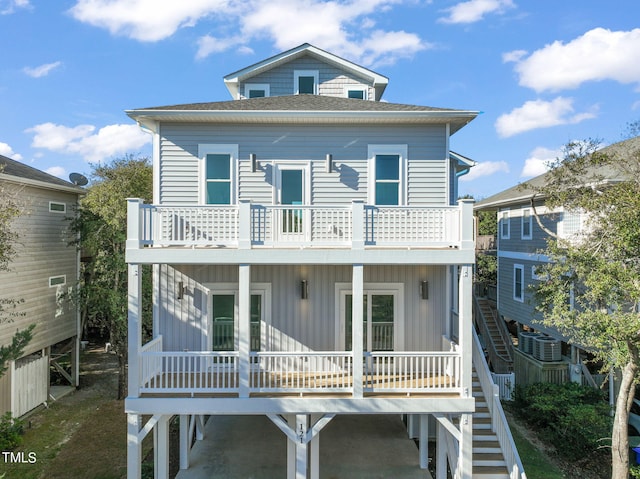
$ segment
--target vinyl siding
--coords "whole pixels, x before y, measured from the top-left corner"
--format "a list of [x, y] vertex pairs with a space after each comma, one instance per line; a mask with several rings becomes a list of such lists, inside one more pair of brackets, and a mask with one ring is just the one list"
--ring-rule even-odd
[[316, 59], [307, 55], [270, 70], [266, 72], [252, 77], [244, 81], [240, 87], [240, 93], [242, 97], [246, 97], [244, 84], [270, 84], [270, 96], [291, 95], [297, 93], [294, 84], [294, 70], [316, 70], [319, 74], [318, 94], [337, 97], [345, 97], [347, 86], [367, 86], [367, 99], [374, 98], [374, 91], [366, 79], [356, 76], [339, 68]]
[[[367, 200], [368, 165], [367, 158], [369, 144], [408, 144], [408, 175], [407, 196], [410, 205], [448, 205], [446, 169], [445, 126], [371, 126], [367, 127], [318, 125], [312, 126], [290, 125], [257, 125], [163, 124], [161, 132], [160, 199], [163, 204], [181, 205], [198, 204], [200, 188], [198, 150], [198, 144], [239, 144], [238, 179], [238, 199], [250, 199], [256, 203], [272, 204], [274, 192], [273, 161], [284, 160], [310, 161], [312, 166], [312, 185], [311, 200], [313, 204], [351, 203], [353, 199]], [[333, 155], [334, 173], [325, 173], [325, 154]], [[254, 174], [250, 170], [250, 153], [256, 154], [260, 168]]]
[[[510, 234], [508, 239], [502, 238], [500, 220], [497, 238], [498, 242], [498, 250], [523, 253], [535, 253], [546, 248], [548, 235], [546, 232], [541, 229], [531, 211], [532, 232], [531, 239], [522, 239], [522, 213], [524, 208], [530, 208], [530, 204], [524, 204], [511, 206], [509, 210]], [[540, 214], [541, 221], [546, 228], [555, 233], [557, 229], [557, 222], [562, 216], [558, 214]], [[501, 218], [502, 211], [506, 210], [500, 210], [497, 218]]]
[[[10, 265], [11, 270], [7, 272], [0, 272], [0, 295], [4, 298], [22, 299], [23, 303], [19, 304], [15, 311], [25, 315], [14, 318], [13, 322], [0, 325], [0, 345], [8, 344], [17, 329], [22, 329], [33, 323], [38, 324], [33, 338], [25, 350], [26, 355], [77, 335], [77, 319], [74, 307], [68, 299], [63, 299], [59, 296], [75, 289], [77, 270], [77, 256], [75, 247], [68, 245], [71, 238], [68, 217], [73, 214], [73, 206], [76, 201], [76, 195], [26, 186], [20, 189], [20, 198], [24, 204], [23, 213], [12, 223], [20, 238], [16, 246], [17, 253]], [[49, 201], [66, 203], [67, 213], [57, 213], [49, 212]], [[49, 287], [49, 277], [66, 275], [66, 282], [65, 286]]]
[[[269, 283], [271, 287], [271, 327], [268, 333], [268, 347], [275, 351], [312, 350], [319, 351], [336, 349], [336, 283], [350, 283], [352, 271], [350, 266], [317, 265], [313, 266], [256, 266], [251, 269], [252, 283]], [[158, 294], [158, 333], [163, 335], [165, 350], [199, 350], [207, 331], [207, 295], [205, 285], [215, 283], [238, 283], [238, 265], [218, 266], [178, 266], [160, 265], [160, 286]], [[446, 271], [445, 267], [421, 266], [366, 266], [364, 270], [365, 283], [402, 283], [404, 287], [404, 333], [402, 339], [405, 350], [439, 350], [446, 322]], [[419, 299], [419, 283], [422, 279], [429, 281], [430, 300]], [[182, 300], [175, 299], [176, 283], [182, 280], [188, 292]], [[309, 283], [309, 299], [300, 300], [300, 282], [304, 278]]]

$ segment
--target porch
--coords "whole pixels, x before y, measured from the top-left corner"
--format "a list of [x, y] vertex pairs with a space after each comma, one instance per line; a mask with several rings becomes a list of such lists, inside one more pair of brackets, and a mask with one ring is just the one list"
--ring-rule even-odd
[[413, 394], [426, 394], [443, 393], [462, 395], [461, 376], [461, 354], [457, 350], [432, 352], [362, 351], [362, 368], [354, 368], [355, 355], [352, 351], [296, 352], [279, 352], [251, 351], [247, 357], [242, 358], [239, 351], [163, 351], [162, 340], [160, 336], [142, 347], [139, 357], [139, 391], [142, 396], [229, 396], [234, 397], [269, 396], [340, 395], [348, 397], [359, 391], [364, 395], [384, 394], [409, 396]]

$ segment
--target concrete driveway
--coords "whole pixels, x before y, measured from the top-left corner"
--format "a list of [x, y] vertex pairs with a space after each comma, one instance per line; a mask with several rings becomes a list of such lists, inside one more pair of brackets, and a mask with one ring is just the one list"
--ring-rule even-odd
[[[336, 417], [320, 432], [320, 479], [427, 479], [431, 477], [427, 471], [419, 468], [418, 450], [413, 440], [408, 439], [405, 427], [398, 415], [386, 415], [366, 416], [345, 415]], [[228, 479], [265, 479], [286, 478], [286, 437], [266, 416], [214, 416], [207, 422], [205, 440], [198, 442], [192, 450], [190, 469], [178, 472], [177, 479], [223, 478]]]

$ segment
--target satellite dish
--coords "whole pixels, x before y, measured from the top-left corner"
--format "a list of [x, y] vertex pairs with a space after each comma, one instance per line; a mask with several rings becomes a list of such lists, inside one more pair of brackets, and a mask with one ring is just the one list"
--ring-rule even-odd
[[84, 186], [88, 184], [88, 179], [83, 175], [79, 173], [74, 173], [69, 174], [69, 178], [72, 183], [77, 186]]

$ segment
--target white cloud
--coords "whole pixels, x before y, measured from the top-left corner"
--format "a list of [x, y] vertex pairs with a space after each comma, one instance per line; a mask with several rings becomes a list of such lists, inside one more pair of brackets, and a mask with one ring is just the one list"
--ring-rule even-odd
[[25, 131], [34, 134], [32, 146], [36, 148], [42, 148], [60, 153], [81, 155], [88, 162], [98, 162], [119, 155], [135, 152], [151, 142], [151, 136], [141, 131], [137, 125], [128, 125], [118, 124], [106, 126], [96, 131], [96, 127], [92, 125], [82, 125], [71, 127], [49, 123], [43, 123], [35, 126]]
[[0, 0], [0, 15], [6, 15], [10, 14], [15, 13], [16, 9], [21, 8], [30, 8], [31, 6], [29, 0]]
[[557, 91], [565, 89], [575, 89], [585, 82], [592, 81], [612, 80], [624, 84], [634, 83], [640, 84], [640, 63], [637, 58], [640, 50], [640, 28], [629, 31], [612, 31], [602, 28], [596, 28], [565, 44], [559, 41], [552, 43], [524, 58], [517, 61], [515, 69], [519, 76], [519, 84], [537, 91]]
[[198, 40], [196, 57], [200, 59], [212, 54], [235, 48], [242, 52], [251, 52], [249, 45], [252, 41], [268, 39], [281, 51], [307, 42], [370, 66], [393, 63], [400, 58], [411, 57], [417, 52], [431, 46], [414, 33], [401, 31], [374, 30], [376, 23], [372, 16], [378, 15], [401, 3], [412, 3], [412, 0], [345, 0], [340, 2], [323, 0], [247, 0], [242, 2], [234, 0], [183, 0], [179, 2], [164, 2], [160, 4], [155, 0], [78, 0], [69, 13], [79, 21], [106, 29], [115, 35], [122, 35], [141, 41], [157, 41], [170, 37], [179, 29], [209, 20], [217, 34], [203, 36]]
[[502, 56], [503, 62], [506, 63], [514, 62], [518, 62], [529, 53], [525, 50], [515, 50], [513, 51], [504, 53]]
[[35, 78], [39, 78], [48, 75], [52, 71], [62, 65], [63, 62], [57, 61], [55, 62], [41, 65], [33, 68], [29, 67], [26, 67], [22, 70], [29, 76]]
[[67, 178], [66, 171], [63, 167], [57, 166], [52, 166], [54, 167], [46, 168], [45, 172], [52, 175], [66, 180]]
[[501, 115], [496, 121], [495, 126], [499, 136], [504, 138], [535, 129], [567, 124], [573, 124], [596, 117], [596, 107], [592, 107], [592, 111], [574, 114], [573, 99], [561, 97], [558, 97], [551, 101], [535, 100], [526, 102], [523, 106], [516, 108], [509, 113]]
[[23, 159], [22, 155], [19, 154], [13, 151], [12, 147], [10, 145], [6, 143], [0, 142], [0, 155], [13, 159], [17, 161], [21, 161]]
[[459, 178], [462, 181], [472, 181], [482, 177], [489, 176], [501, 172], [505, 173], [509, 173], [509, 168], [508, 164], [504, 161], [490, 161], [486, 162], [481, 162], [477, 163], [474, 167], [472, 167], [469, 173]]
[[448, 12], [448, 16], [439, 19], [440, 22], [445, 23], [457, 24], [461, 23], [465, 24], [472, 23], [482, 20], [486, 14], [495, 13], [503, 13], [510, 8], [514, 8], [515, 6], [512, 0], [469, 0], [457, 4], [444, 10]]
[[520, 175], [522, 177], [533, 177], [541, 175], [549, 170], [549, 165], [562, 155], [562, 151], [559, 149], [554, 150], [543, 147], [537, 147], [531, 152], [530, 157], [525, 160], [525, 163]]

